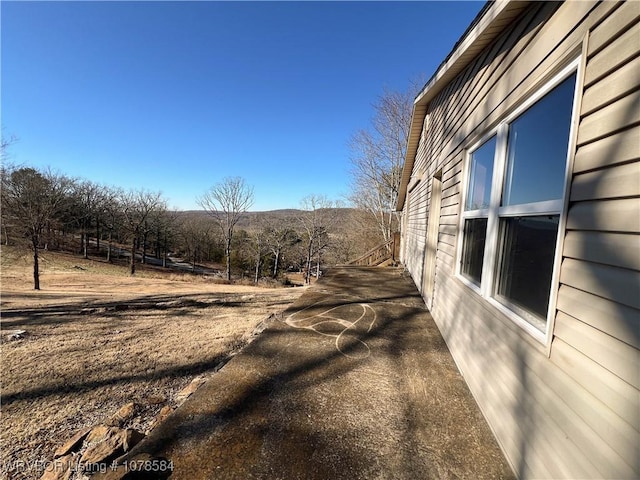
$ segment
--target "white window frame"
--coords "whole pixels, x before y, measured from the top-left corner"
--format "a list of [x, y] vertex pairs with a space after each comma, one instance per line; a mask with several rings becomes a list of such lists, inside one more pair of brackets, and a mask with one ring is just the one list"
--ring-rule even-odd
[[[466, 220], [487, 218], [487, 233], [485, 241], [485, 250], [484, 259], [487, 260], [487, 241], [489, 237], [489, 219], [492, 213], [491, 208], [487, 208], [472, 210], [465, 210], [470, 181], [472, 154], [481, 147], [493, 137], [496, 136], [496, 152], [498, 152], [500, 146], [499, 142], [498, 129], [496, 128], [483, 136], [466, 151], [465, 165], [464, 186], [462, 194], [462, 202], [461, 222], [459, 227], [458, 250], [456, 271], [456, 275], [470, 288], [484, 296], [484, 292], [482, 287], [485, 283], [484, 274], [485, 269], [483, 261], [483, 270], [480, 285], [477, 284], [462, 273], [462, 254], [464, 242], [464, 229]], [[496, 160], [494, 157], [493, 174], [491, 185], [491, 195], [490, 206], [493, 202], [493, 198], [495, 187], [496, 169]]]
[[[549, 345], [556, 307], [556, 298], [559, 279], [563, 240], [565, 231], [569, 189], [579, 106], [579, 96], [582, 65], [581, 57], [578, 57], [538, 88], [519, 106], [499, 123], [466, 149], [461, 200], [461, 211], [458, 236], [455, 274], [459, 280], [541, 343]], [[507, 142], [510, 124], [562, 82], [574, 74], [576, 75], [576, 80], [565, 164], [565, 181], [561, 199], [500, 207], [507, 159]], [[559, 215], [559, 220], [547, 314], [544, 321], [504, 298], [498, 299], [497, 289], [498, 275], [497, 268], [500, 244], [499, 229], [500, 218], [520, 216], [545, 215]], [[493, 136], [496, 136], [496, 142], [491, 189], [490, 205], [488, 209], [465, 211], [470, 179], [472, 154]], [[463, 274], [461, 269], [465, 221], [473, 218], [488, 218], [481, 281], [479, 286]]]

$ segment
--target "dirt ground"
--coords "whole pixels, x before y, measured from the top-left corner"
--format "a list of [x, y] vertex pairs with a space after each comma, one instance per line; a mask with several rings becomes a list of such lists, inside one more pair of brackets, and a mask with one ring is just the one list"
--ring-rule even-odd
[[[0, 279], [2, 329], [1, 360], [0, 478], [40, 478], [45, 461], [51, 459], [54, 450], [81, 428], [97, 424], [114, 414], [124, 404], [134, 401], [143, 406], [130, 426], [145, 433], [162, 407], [176, 405], [176, 394], [196, 377], [213, 373], [250, 340], [260, 323], [272, 314], [282, 311], [303, 292], [304, 288], [262, 288], [251, 286], [217, 284], [200, 277], [144, 271], [133, 277], [126, 276], [126, 267], [115, 267], [100, 261], [85, 260], [72, 256], [44, 254], [41, 265], [41, 291], [33, 291], [31, 258], [3, 246]], [[18, 329], [26, 331], [19, 340], [9, 340], [7, 336]]]

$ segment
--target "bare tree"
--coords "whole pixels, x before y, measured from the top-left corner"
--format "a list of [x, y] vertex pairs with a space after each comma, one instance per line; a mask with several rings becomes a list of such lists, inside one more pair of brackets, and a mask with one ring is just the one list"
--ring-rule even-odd
[[182, 218], [178, 226], [181, 247], [186, 260], [190, 261], [192, 265], [192, 270], [195, 271], [197, 262], [202, 260], [205, 254], [215, 242], [211, 230], [215, 226], [206, 218], [202, 218], [198, 216], [187, 216]]
[[[102, 186], [87, 180], [82, 181], [77, 180], [74, 195], [76, 203], [75, 214], [80, 225], [81, 233], [81, 252], [85, 259], [88, 258], [89, 236], [89, 231], [95, 224], [97, 232], [96, 240], [98, 241], [99, 231], [100, 211], [105, 190]], [[96, 247], [99, 249], [99, 242]]]
[[231, 279], [231, 247], [234, 229], [241, 217], [253, 204], [254, 199], [253, 188], [247, 185], [244, 179], [240, 177], [229, 177], [212, 187], [200, 197], [197, 200], [198, 204], [209, 213], [220, 228], [225, 244], [226, 272], [226, 277], [229, 282]]
[[177, 232], [176, 226], [178, 215], [178, 211], [159, 210], [152, 216], [155, 240], [155, 257], [162, 260], [162, 266], [166, 268], [167, 266], [167, 260], [170, 247], [174, 243]]
[[155, 193], [141, 190], [137, 191], [122, 192], [119, 200], [122, 210], [123, 226], [131, 242], [130, 274], [135, 275], [135, 259], [138, 244], [143, 241], [143, 237], [147, 232], [149, 222], [149, 218], [152, 212], [165, 208], [165, 203], [160, 192]]
[[408, 138], [414, 97], [418, 89], [414, 82], [405, 92], [399, 92], [386, 89], [373, 106], [374, 112], [370, 128], [361, 130], [355, 133], [350, 142], [352, 173], [352, 180], [350, 200], [356, 208], [366, 211], [374, 219], [382, 241], [389, 241], [398, 227], [398, 218], [395, 210]]
[[273, 265], [272, 278], [277, 278], [284, 250], [300, 240], [297, 234], [289, 225], [282, 221], [271, 226], [266, 229], [267, 238], [266, 239], [268, 247], [273, 256]]
[[[0, 133], [0, 166], [4, 182], [4, 176], [10, 172], [16, 168], [8, 164], [9, 156], [10, 158], [9, 149], [10, 146], [17, 141], [16, 136], [5, 136], [3, 127]], [[9, 235], [8, 228], [9, 217], [7, 214], [7, 208], [0, 208], [0, 227], [4, 235], [5, 245], [9, 245]]]
[[319, 276], [320, 272], [320, 256], [323, 250], [328, 244], [328, 233], [334, 221], [332, 214], [332, 210], [336, 204], [325, 196], [312, 194], [304, 198], [301, 202], [302, 211], [299, 216], [299, 223], [302, 229], [303, 237], [305, 244], [306, 257], [305, 264], [305, 283], [310, 283], [311, 271], [313, 258], [317, 257], [316, 275]]
[[269, 250], [268, 241], [268, 233], [266, 229], [262, 229], [253, 232], [249, 234], [248, 243], [248, 247], [251, 257], [253, 257], [254, 267], [254, 284], [257, 284], [260, 279], [264, 259]]
[[2, 129], [2, 133], [0, 135], [0, 161], [4, 164], [8, 160], [9, 156], [9, 152], [8, 150], [10, 146], [18, 140], [16, 136], [12, 135], [8, 136], [8, 137], [4, 135], [4, 129]]
[[121, 190], [114, 188], [106, 188], [104, 192], [103, 201], [102, 200], [104, 226], [107, 230], [108, 234], [107, 241], [107, 261], [111, 263], [112, 259], [113, 241], [114, 233], [117, 233], [121, 228], [123, 224], [123, 208], [120, 201], [125, 195]]
[[33, 168], [8, 169], [2, 166], [1, 179], [2, 187], [1, 191], [2, 207], [4, 213], [16, 230], [29, 239], [33, 254], [33, 267], [34, 289], [40, 290], [39, 269], [39, 249], [43, 240], [43, 234], [50, 229], [52, 224], [61, 211], [64, 203], [68, 200], [72, 185], [72, 181], [66, 177], [47, 171], [41, 172]]

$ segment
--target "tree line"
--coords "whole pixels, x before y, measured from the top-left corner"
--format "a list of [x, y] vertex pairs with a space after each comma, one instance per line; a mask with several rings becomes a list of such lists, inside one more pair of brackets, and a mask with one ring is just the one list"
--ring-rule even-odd
[[130, 273], [135, 275], [136, 263], [136, 253], [140, 251], [144, 263], [151, 250], [156, 256], [168, 250], [171, 221], [165, 200], [159, 192], [126, 190], [101, 185], [88, 180], [71, 178], [48, 169], [42, 170], [31, 167], [19, 167], [3, 164], [0, 172], [2, 209], [1, 214], [1, 232], [4, 245], [28, 243], [33, 255], [34, 288], [39, 290], [39, 253], [40, 249], [55, 250], [68, 250], [71, 245], [79, 245], [77, 253], [87, 258], [93, 241], [93, 249], [101, 252], [101, 242], [104, 248], [107, 261], [112, 261], [116, 246], [128, 243], [130, 250]]
[[[162, 193], [143, 190], [128, 190], [98, 184], [89, 180], [73, 178], [48, 170], [3, 165], [0, 171], [2, 208], [0, 227], [3, 244], [27, 244], [33, 255], [33, 277], [35, 289], [40, 289], [39, 254], [41, 250], [74, 250], [76, 254], [88, 259], [90, 252], [112, 262], [125, 251], [130, 275], [134, 275], [138, 264], [144, 264], [154, 257], [163, 266], [168, 266], [170, 254], [192, 264], [194, 272], [198, 263], [225, 263], [224, 279], [231, 281], [233, 276], [251, 276], [256, 283], [263, 278], [281, 279], [286, 271], [293, 269], [304, 272], [306, 283], [314, 276], [319, 276], [323, 265], [349, 261], [348, 256], [357, 254], [348, 245], [350, 235], [344, 226], [352, 221], [337, 223], [337, 203], [319, 195], [310, 195], [301, 201], [301, 208], [289, 217], [267, 222], [259, 219], [249, 229], [236, 229], [237, 222], [253, 204], [253, 191], [240, 177], [225, 178], [197, 199], [207, 215], [169, 210]], [[352, 220], [358, 215], [354, 212], [348, 212]]]

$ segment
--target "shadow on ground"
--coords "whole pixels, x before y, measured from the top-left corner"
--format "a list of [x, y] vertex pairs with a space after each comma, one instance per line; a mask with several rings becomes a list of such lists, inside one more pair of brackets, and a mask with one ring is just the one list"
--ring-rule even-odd
[[375, 479], [514, 478], [412, 281], [399, 269], [337, 268], [307, 292], [253, 342], [206, 383], [165, 422], [131, 452], [128, 459], [144, 454], [170, 459], [175, 467], [171, 479]]

